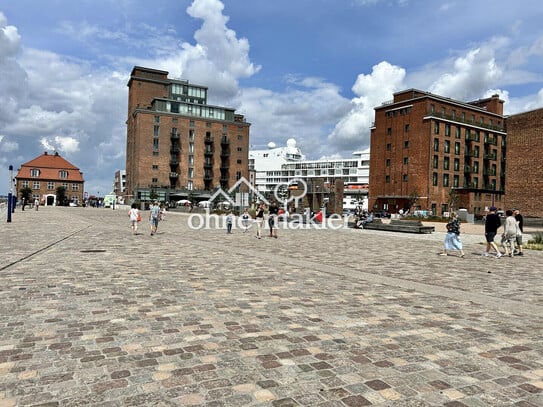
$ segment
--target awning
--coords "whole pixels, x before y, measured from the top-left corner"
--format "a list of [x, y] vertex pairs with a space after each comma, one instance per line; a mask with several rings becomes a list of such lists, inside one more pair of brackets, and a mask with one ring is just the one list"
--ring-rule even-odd
[[196, 193], [192, 196], [196, 199], [207, 199], [211, 198], [211, 194], [209, 193]]
[[169, 194], [169, 198], [173, 200], [185, 198], [189, 197], [187, 192], [177, 192], [175, 193], [171, 193]]

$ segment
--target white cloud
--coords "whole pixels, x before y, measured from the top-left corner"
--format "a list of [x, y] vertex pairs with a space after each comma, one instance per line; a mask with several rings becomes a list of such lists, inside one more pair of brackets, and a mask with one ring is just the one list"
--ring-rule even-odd
[[0, 60], [9, 57], [14, 57], [19, 49], [20, 41], [20, 36], [16, 27], [7, 24], [7, 19], [1, 11], [0, 14]]
[[24, 71], [20, 66], [15, 59], [20, 47], [20, 38], [17, 28], [13, 26], [7, 25], [7, 21], [3, 13], [0, 12], [0, 129], [2, 128], [2, 124], [16, 120], [17, 112], [19, 105], [19, 100], [25, 96], [26, 92], [26, 76]]
[[0, 142], [0, 151], [8, 153], [16, 151], [19, 148], [18, 143], [11, 141], [8, 141], [4, 142]]
[[44, 137], [40, 139], [40, 143], [45, 149], [50, 150], [67, 153], [73, 153], [79, 151], [79, 142], [76, 138], [72, 137], [57, 136], [50, 138]]
[[4, 135], [0, 135], [0, 151], [2, 152], [9, 153], [17, 150], [18, 148], [18, 143], [11, 141], [7, 140], [5, 136]]
[[429, 91], [436, 94], [450, 97], [461, 100], [467, 100], [482, 94], [491, 86], [495, 85], [498, 81], [502, 74], [502, 70], [497, 66], [493, 50], [489, 48], [478, 48], [468, 52], [466, 56], [457, 58], [454, 62], [453, 71], [445, 73], [435, 82], [430, 86]]
[[249, 57], [250, 44], [246, 38], [238, 38], [235, 31], [227, 27], [228, 17], [222, 14], [224, 6], [220, 0], [195, 0], [187, 9], [187, 13], [193, 18], [202, 20], [202, 26], [194, 33], [195, 45], [184, 41], [179, 49], [172, 48], [168, 50], [168, 56], [162, 55], [159, 60], [143, 62], [170, 72], [170, 77], [189, 78], [191, 82], [208, 86], [211, 96], [219, 101], [233, 98], [238, 91], [238, 79], [252, 76], [260, 70], [261, 66], [253, 64]]
[[233, 101], [252, 124], [251, 133], [251, 143], [254, 148], [263, 148], [270, 140], [282, 145], [288, 138], [295, 138], [303, 152], [310, 155], [321, 155], [326, 149], [326, 145], [322, 139], [331, 127], [348, 112], [350, 107], [348, 99], [341, 96], [339, 88], [335, 85], [318, 78], [307, 78], [287, 77], [288, 89], [281, 93], [258, 88], [248, 88], [240, 90], [238, 97]]
[[402, 68], [384, 61], [372, 67], [372, 73], [368, 75], [360, 74], [352, 88], [353, 92], [359, 96], [351, 100], [352, 107], [350, 112], [339, 121], [327, 139], [333, 147], [342, 151], [348, 150], [353, 151], [356, 149], [369, 146], [370, 132], [370, 128], [374, 119], [374, 107], [379, 105], [388, 100], [392, 99], [394, 92], [401, 90], [404, 86], [405, 70]]
[[40, 143], [44, 149], [49, 151], [53, 151], [55, 150], [55, 146], [52, 144], [50, 142], [47, 138], [43, 137], [40, 139]]

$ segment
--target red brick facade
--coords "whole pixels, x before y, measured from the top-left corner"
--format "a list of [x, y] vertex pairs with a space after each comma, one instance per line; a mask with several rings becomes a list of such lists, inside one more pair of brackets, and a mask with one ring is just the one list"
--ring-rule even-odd
[[490, 205], [502, 207], [505, 182], [505, 149], [501, 149], [505, 142], [505, 125], [503, 115], [503, 102], [497, 96], [469, 103], [460, 102], [426, 92], [411, 89], [394, 94], [394, 100], [375, 108], [375, 124], [371, 131], [371, 142], [369, 208], [375, 210], [386, 210], [394, 214], [401, 210], [425, 210], [437, 215], [453, 210], [464, 208], [477, 215], [482, 215]]
[[56, 205], [56, 191], [58, 187], [65, 187], [67, 201], [79, 204], [83, 204], [84, 184], [83, 173], [75, 166], [63, 158], [57, 153], [51, 154], [45, 153], [34, 159], [26, 163], [22, 164], [16, 176], [16, 186], [17, 196], [20, 197], [20, 192], [22, 188], [27, 187], [32, 189], [32, 200], [39, 199], [41, 205]]
[[509, 209], [518, 208], [526, 216], [543, 217], [543, 109], [536, 110], [510, 116], [506, 118], [507, 134], [507, 156], [505, 208]]
[[207, 88], [190, 84], [186, 81], [167, 79], [168, 72], [139, 67], [134, 67], [129, 84], [127, 131], [126, 192], [128, 200], [148, 200], [152, 190], [159, 194], [159, 200], [169, 200], [169, 196], [197, 195], [221, 187], [225, 190], [234, 185], [240, 177], [249, 178], [248, 169], [249, 125], [240, 114], [235, 114], [234, 109], [207, 105]]

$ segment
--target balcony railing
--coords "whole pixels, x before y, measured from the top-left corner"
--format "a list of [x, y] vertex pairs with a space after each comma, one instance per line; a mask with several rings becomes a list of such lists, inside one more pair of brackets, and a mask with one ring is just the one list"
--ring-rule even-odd
[[464, 172], [467, 173], [478, 173], [478, 168], [467, 165], [464, 168]]
[[478, 184], [473, 182], [469, 183], [465, 183], [463, 188], [474, 189], [478, 188]]
[[462, 119], [462, 117], [454, 116], [449, 114], [445, 114], [440, 112], [432, 111], [429, 109], [426, 114], [428, 116], [445, 119], [454, 122], [475, 126], [496, 131], [502, 132], [506, 131], [505, 130], [502, 125], [492, 125], [485, 123], [476, 122], [466, 118]]
[[169, 177], [172, 178], [178, 178], [179, 176], [180, 175], [176, 172], [170, 172]]

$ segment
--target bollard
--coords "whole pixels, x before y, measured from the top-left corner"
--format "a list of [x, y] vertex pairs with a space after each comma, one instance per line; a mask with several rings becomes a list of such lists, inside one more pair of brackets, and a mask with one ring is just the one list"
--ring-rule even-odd
[[11, 223], [12, 206], [13, 202], [12, 198], [13, 186], [13, 176], [12, 174], [13, 170], [13, 166], [9, 165], [10, 178], [9, 181], [8, 205], [7, 212], [7, 223]]

